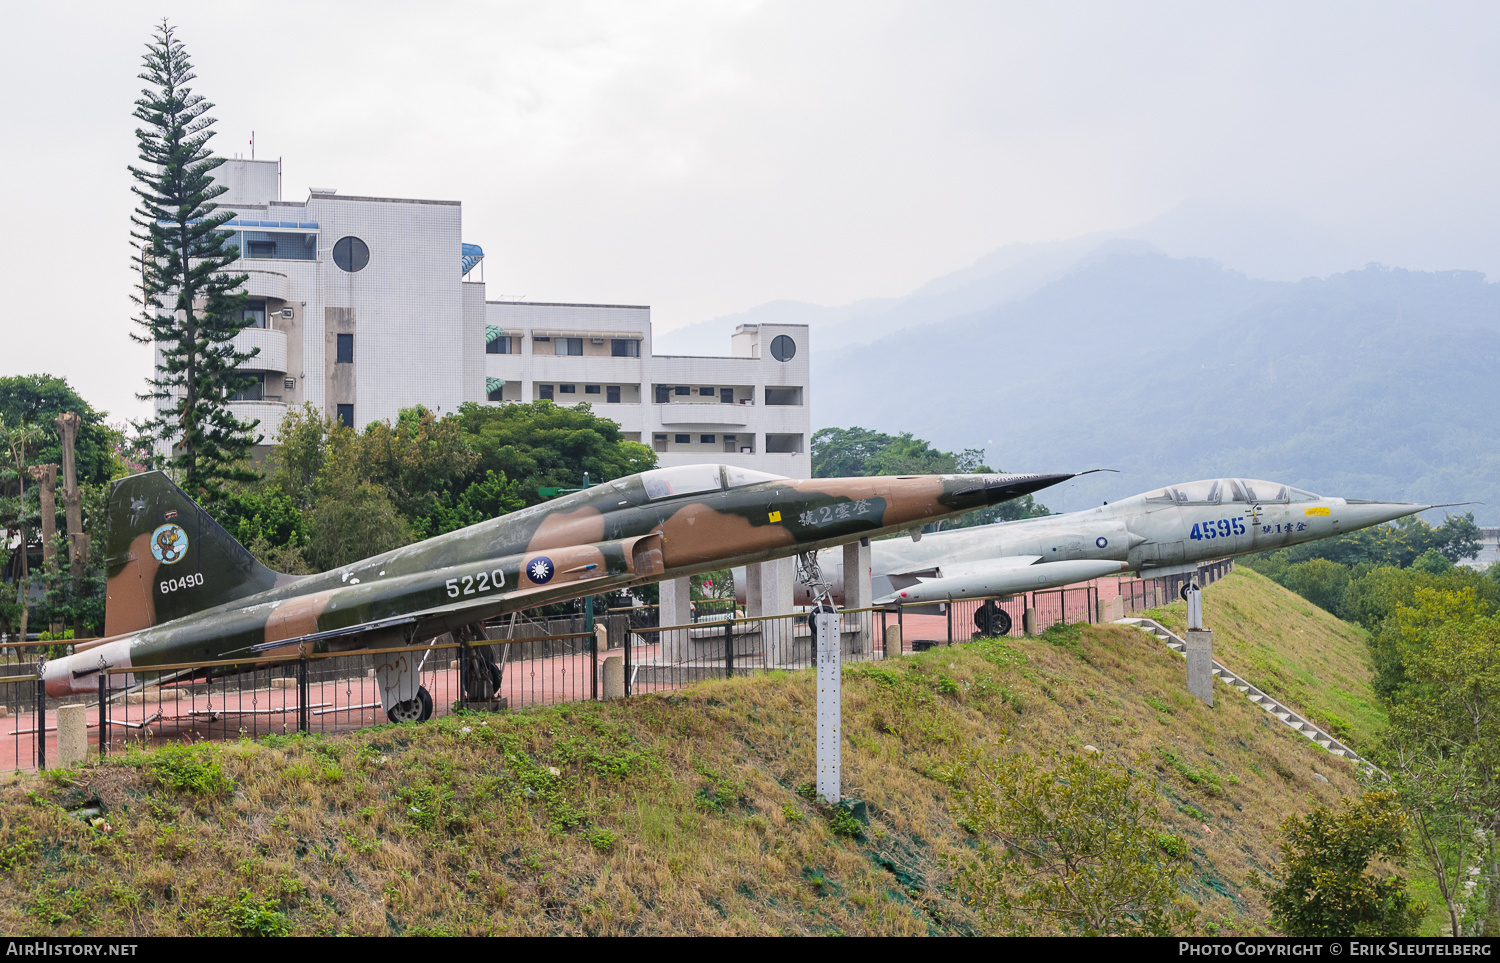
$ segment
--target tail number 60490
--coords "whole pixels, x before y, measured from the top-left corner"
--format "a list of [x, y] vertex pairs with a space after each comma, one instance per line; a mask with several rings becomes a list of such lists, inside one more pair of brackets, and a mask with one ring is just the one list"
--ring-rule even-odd
[[449, 579], [445, 582], [448, 597], [453, 598], [481, 593], [505, 586], [503, 570], [497, 569], [489, 572], [482, 571], [474, 575], [467, 575]]

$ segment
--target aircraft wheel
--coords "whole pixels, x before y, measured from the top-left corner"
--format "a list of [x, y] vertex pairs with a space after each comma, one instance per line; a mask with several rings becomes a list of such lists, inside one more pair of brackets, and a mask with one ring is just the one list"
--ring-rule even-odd
[[976, 628], [987, 635], [998, 636], [1008, 635], [1012, 625], [1011, 616], [996, 602], [992, 600], [986, 602], [976, 610], [974, 620]]
[[390, 721], [394, 723], [413, 722], [422, 722], [431, 718], [434, 710], [434, 704], [431, 696], [424, 687], [419, 687], [416, 698], [395, 704], [387, 713]]
[[1186, 582], [1182, 586], [1179, 593], [1182, 600], [1187, 602], [1189, 593], [1190, 585], [1192, 583]]

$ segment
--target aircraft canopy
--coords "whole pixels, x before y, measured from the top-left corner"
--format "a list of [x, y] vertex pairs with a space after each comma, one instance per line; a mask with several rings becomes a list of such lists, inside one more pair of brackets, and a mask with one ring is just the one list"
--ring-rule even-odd
[[1147, 493], [1144, 497], [1147, 502], [1174, 502], [1180, 505], [1187, 505], [1281, 502], [1315, 501], [1321, 496], [1275, 482], [1250, 479], [1209, 479], [1172, 486]]
[[732, 466], [701, 464], [669, 467], [645, 472], [641, 477], [648, 498], [653, 500], [682, 495], [718, 491], [728, 488], [736, 488], [768, 481], [785, 480], [783, 476]]

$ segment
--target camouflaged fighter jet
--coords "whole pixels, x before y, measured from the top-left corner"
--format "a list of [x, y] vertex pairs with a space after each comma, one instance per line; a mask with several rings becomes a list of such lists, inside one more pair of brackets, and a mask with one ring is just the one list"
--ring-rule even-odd
[[[1085, 511], [931, 533], [918, 540], [890, 539], [872, 543], [872, 575], [875, 604], [941, 602], [956, 599], [1014, 595], [1132, 571], [1148, 577], [1194, 571], [1199, 562], [1227, 558], [1339, 535], [1439, 506], [1321, 496], [1279, 483], [1226, 477], [1170, 486]], [[842, 591], [842, 553], [828, 552], [819, 561], [838, 599]], [[1001, 631], [1009, 631], [1009, 616], [992, 606], [992, 617], [1005, 623]]]
[[[272, 657], [420, 644], [452, 631], [483, 640], [481, 621], [503, 613], [726, 567], [782, 557], [919, 526], [1034, 492], [1074, 476], [1069, 474], [916, 476], [799, 480], [718, 464], [653, 469], [317, 575], [296, 578], [268, 570], [159, 471], [116, 481], [108, 503], [106, 635], [45, 666], [46, 691], [53, 696], [97, 691], [101, 659], [116, 669], [235, 659], [227, 674]], [[376, 669], [384, 707], [394, 722], [429, 718], [433, 704], [408, 659]]]

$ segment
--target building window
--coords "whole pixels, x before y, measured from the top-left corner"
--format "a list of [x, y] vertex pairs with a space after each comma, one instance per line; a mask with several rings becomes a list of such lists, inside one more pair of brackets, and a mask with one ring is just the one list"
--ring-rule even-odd
[[656, 386], [655, 391], [655, 397], [656, 403], [661, 404], [669, 403], [671, 395], [671, 389], [667, 386]]
[[720, 401], [724, 404], [734, 404], [734, 389], [730, 388], [720, 389]]
[[576, 393], [576, 385], [570, 384], [559, 385], [559, 393]]
[[710, 434], [702, 434], [699, 439], [701, 444], [714, 444], [717, 436]]
[[620, 403], [621, 395], [620, 386], [608, 386], [606, 394], [606, 402], [611, 404], [616, 403]]
[[337, 420], [340, 425], [346, 428], [354, 429], [354, 406], [351, 404], [337, 404]]
[[495, 354], [508, 355], [512, 353], [511, 337], [506, 336], [499, 336], [488, 341], [486, 347], [486, 352], [490, 354]]
[[691, 444], [691, 435], [687, 434], [675, 434], [674, 439], [677, 444]]
[[253, 381], [238, 391], [232, 394], [229, 400], [234, 401], [259, 401], [265, 398], [264, 375], [252, 376]]
[[336, 334], [336, 363], [345, 364], [354, 364], [354, 334]]
[[355, 236], [345, 236], [335, 243], [333, 249], [333, 258], [337, 267], [348, 273], [355, 273], [364, 269], [369, 263], [369, 249], [365, 242]]
[[774, 359], [780, 362], [790, 361], [795, 355], [797, 350], [795, 342], [791, 337], [784, 335], [779, 335], [771, 342], [771, 353]]
[[640, 342], [632, 339], [612, 339], [611, 344], [611, 356], [616, 357], [630, 357], [634, 358], [640, 356]]
[[265, 300], [246, 302], [243, 315], [245, 320], [250, 322], [249, 327], [262, 328], [267, 328], [267, 313]]
[[691, 393], [691, 387], [677, 386], [673, 389], [675, 396], [689, 396]]
[[599, 385], [585, 385], [585, 394], [601, 394], [601, 389]]
[[554, 386], [549, 384], [538, 386], [539, 394], [540, 399], [551, 400], [554, 398]]
[[713, 397], [717, 391], [712, 387], [699, 387], [698, 391], [699, 397]]
[[252, 240], [247, 242], [248, 251], [247, 256], [253, 259], [275, 259], [276, 245], [273, 241]]
[[504, 390], [503, 385], [488, 391], [487, 397], [490, 402], [498, 402], [503, 401], [503, 396]]
[[660, 452], [667, 452], [667, 436], [664, 434], [656, 434], [653, 438], [653, 446], [655, 451]]
[[766, 387], [765, 392], [765, 403], [769, 406], [800, 406], [803, 402], [801, 385], [792, 387]]
[[583, 352], [582, 343], [582, 338], [557, 338], [553, 340], [555, 355], [562, 356], [581, 356]]

